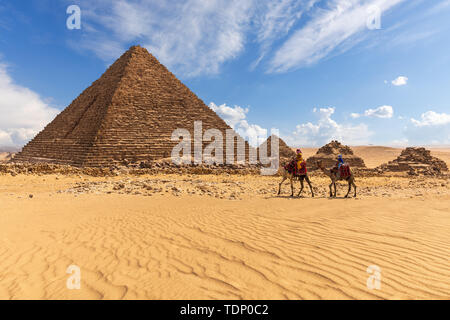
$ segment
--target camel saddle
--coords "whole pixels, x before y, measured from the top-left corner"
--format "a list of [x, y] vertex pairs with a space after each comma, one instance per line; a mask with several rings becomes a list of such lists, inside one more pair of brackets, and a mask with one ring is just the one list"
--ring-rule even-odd
[[305, 160], [302, 164], [302, 169], [300, 170], [298, 170], [297, 164], [297, 160], [293, 159], [295, 160], [292, 160], [284, 166], [284, 168], [289, 174], [293, 174], [295, 176], [303, 176], [307, 174], [306, 163], [306, 161]]
[[351, 175], [351, 171], [350, 166], [346, 163], [345, 163], [341, 165], [339, 169], [338, 170], [338, 167], [336, 166], [332, 169], [332, 173], [333, 172], [337, 173], [338, 171], [339, 170], [339, 175], [341, 179], [348, 179]]

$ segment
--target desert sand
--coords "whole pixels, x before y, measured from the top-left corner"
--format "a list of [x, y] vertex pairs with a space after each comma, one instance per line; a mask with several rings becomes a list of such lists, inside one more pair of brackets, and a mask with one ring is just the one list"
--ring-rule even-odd
[[[318, 175], [311, 176], [318, 197], [312, 199], [307, 189], [300, 198], [289, 198], [289, 184], [284, 185], [282, 196], [276, 197], [279, 177], [208, 175], [159, 175], [102, 177], [50, 175], [0, 175], [0, 299], [450, 299], [450, 182], [448, 178], [394, 176], [388, 177], [357, 178], [359, 198], [343, 199], [346, 185], [339, 185], [337, 200], [327, 198], [328, 178]], [[372, 291], [367, 288], [367, 267], [375, 265], [381, 269], [381, 289]], [[69, 290], [66, 286], [69, 275], [65, 272], [71, 264], [81, 269], [81, 290]]]

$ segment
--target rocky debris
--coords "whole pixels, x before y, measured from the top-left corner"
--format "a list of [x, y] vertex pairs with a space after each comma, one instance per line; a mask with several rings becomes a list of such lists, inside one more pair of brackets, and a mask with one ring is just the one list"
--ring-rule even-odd
[[401, 155], [396, 159], [380, 166], [376, 169], [388, 172], [407, 172], [411, 176], [423, 175], [434, 176], [441, 175], [449, 170], [445, 162], [431, 155], [431, 151], [424, 148], [419, 148], [409, 147], [402, 151]]
[[[202, 132], [212, 129], [220, 130], [225, 142], [227, 130], [232, 132], [231, 128], [210, 108], [182, 83], [146, 49], [139, 46], [133, 46], [126, 52], [96, 81], [78, 97], [17, 154], [16, 160], [24, 162], [42, 162], [85, 167], [107, 167], [113, 164], [119, 166], [127, 166], [131, 163], [139, 163], [143, 161], [152, 161], [170, 157], [173, 149], [180, 142], [172, 140], [172, 134], [178, 129], [189, 130], [191, 142], [194, 136], [194, 122], [202, 122]], [[244, 144], [246, 154], [248, 157], [250, 146], [236, 132], [236, 139]], [[203, 150], [211, 141], [203, 141]]]
[[332, 141], [319, 149], [315, 155], [307, 159], [307, 166], [313, 170], [317, 170], [316, 161], [321, 160], [324, 166], [328, 168], [333, 167], [336, 163], [338, 155], [341, 154], [345, 162], [349, 164], [351, 168], [366, 168], [366, 166], [363, 159], [355, 155], [350, 147], [343, 145], [337, 141]]
[[241, 187], [239, 183], [207, 182], [192, 178], [184, 179], [181, 181], [174, 179], [169, 180], [156, 178], [152, 179], [125, 179], [117, 181], [85, 182], [78, 182], [72, 187], [66, 190], [61, 190], [57, 193], [68, 193], [77, 195], [86, 194], [97, 194], [101, 193], [112, 194], [118, 194], [139, 195], [148, 196], [159, 195], [163, 196], [170, 195], [178, 197], [183, 195], [200, 196], [206, 196], [220, 199], [237, 200], [241, 199], [241, 194], [248, 191]]
[[[241, 200], [245, 198], [272, 198], [277, 197], [279, 178], [275, 177], [265, 177], [260, 179], [255, 177], [234, 181], [230, 179], [225, 179], [206, 177], [202, 179], [194, 175], [182, 177], [171, 175], [166, 177], [142, 177], [108, 178], [101, 181], [79, 181], [68, 188], [58, 191], [58, 193], [66, 193], [78, 196], [85, 194], [102, 194], [125, 195], [149, 197], [158, 196], [162, 197], [171, 196], [175, 197], [186, 196], [195, 196], [227, 200]], [[450, 195], [450, 181], [444, 177], [418, 177], [405, 175], [401, 177], [390, 178], [382, 176], [366, 178], [362, 177], [357, 181], [358, 191], [358, 198], [374, 197], [379, 198], [399, 198], [422, 197], [430, 195]], [[329, 178], [317, 175], [312, 178], [313, 189], [316, 197], [329, 198]], [[343, 197], [347, 191], [347, 182], [337, 182], [338, 197]], [[282, 185], [281, 198], [290, 198], [290, 186], [288, 182]], [[306, 185], [301, 197], [306, 198], [311, 198], [309, 189]], [[294, 185], [294, 194], [297, 195], [300, 186], [297, 181]]]
[[[182, 165], [175, 164], [168, 160], [145, 162], [134, 164], [130, 163], [127, 167], [123, 166], [112, 165], [106, 168], [81, 168], [68, 165], [62, 165], [46, 163], [20, 163], [16, 162], [4, 163], [0, 163], [0, 175], [5, 174], [16, 176], [19, 174], [30, 175], [58, 175], [68, 176], [73, 175], [77, 176], [81, 179], [82, 175], [96, 177], [135, 176], [162, 174], [195, 175], [223, 175], [224, 177], [236, 175], [248, 175], [261, 176], [260, 165], [254, 165], [243, 164], [223, 165], [216, 164], [206, 165]], [[391, 176], [397, 172], [386, 171], [379, 167], [374, 169], [364, 168], [351, 168], [357, 178], [365, 177]], [[313, 177], [326, 177], [319, 169], [308, 174]], [[56, 180], [61, 178], [56, 176]]]
[[169, 159], [149, 162], [134, 163], [130, 163], [126, 166], [111, 165], [103, 168], [95, 168], [88, 167], [82, 168], [68, 165], [64, 165], [40, 162], [36, 163], [26, 163], [13, 162], [0, 164], [0, 174], [8, 174], [15, 176], [18, 174], [31, 174], [44, 175], [51, 174], [74, 175], [86, 175], [98, 177], [109, 176], [134, 175], [155, 174], [161, 173], [170, 174], [191, 174], [204, 175], [208, 174], [219, 175], [260, 175], [260, 166], [247, 164], [206, 164], [202, 165], [188, 164], [178, 164], [174, 163]]
[[93, 176], [104, 176], [113, 175], [112, 171], [109, 170], [109, 168], [80, 168], [74, 167], [67, 165], [61, 165], [46, 163], [21, 163], [11, 162], [9, 163], [0, 164], [0, 174], [10, 174], [11, 176], [15, 176], [19, 174], [32, 175], [48, 175], [52, 174], [73, 175], [78, 175], [83, 174]]

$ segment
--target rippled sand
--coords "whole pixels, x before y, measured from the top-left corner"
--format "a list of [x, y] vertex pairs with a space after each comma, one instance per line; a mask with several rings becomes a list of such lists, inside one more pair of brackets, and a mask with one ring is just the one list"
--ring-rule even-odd
[[[275, 192], [279, 178], [202, 176], [198, 177], [162, 176], [104, 178], [51, 176], [0, 176], [0, 298], [5, 299], [401, 299], [450, 299], [450, 187], [446, 181], [430, 179], [422, 185], [418, 179], [412, 186], [406, 178], [366, 178], [357, 180], [362, 192], [358, 199], [326, 199], [327, 179], [313, 176], [313, 184], [321, 192], [318, 198], [311, 199], [308, 189], [302, 198], [287, 198], [288, 185], [284, 186], [282, 197], [275, 197]], [[369, 290], [366, 284], [369, 274], [365, 271], [370, 264], [381, 268], [381, 290]], [[66, 284], [69, 275], [66, 271], [71, 264], [81, 269], [81, 290], [68, 290]], [[211, 190], [188, 193], [194, 182]], [[151, 190], [141, 189], [139, 181], [156, 185]], [[229, 200], [229, 192], [237, 192], [239, 200]], [[123, 180], [125, 187], [113, 189]], [[345, 187], [341, 186], [338, 191], [343, 195]], [[221, 199], [221, 188], [227, 196]], [[177, 191], [172, 190], [171, 184], [177, 185]]]

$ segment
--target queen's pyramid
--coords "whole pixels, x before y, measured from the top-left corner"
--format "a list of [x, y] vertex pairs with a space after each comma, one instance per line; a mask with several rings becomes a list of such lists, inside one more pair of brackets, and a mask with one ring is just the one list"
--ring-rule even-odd
[[[187, 129], [194, 138], [194, 121], [201, 121], [203, 133], [209, 129], [217, 129], [222, 132], [225, 140], [225, 131], [231, 128], [213, 111], [183, 84], [164, 66], [144, 48], [134, 45], [126, 52], [96, 81], [77, 98], [33, 139], [23, 149], [16, 157], [14, 161], [40, 161], [79, 166], [98, 167], [107, 166], [127, 160], [133, 162], [153, 160], [170, 157], [173, 147], [178, 143], [171, 140], [173, 131], [177, 129]], [[247, 153], [249, 147], [245, 142]]]

